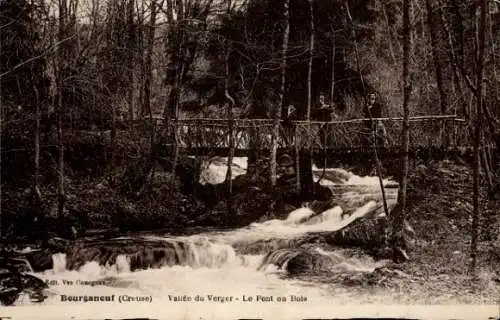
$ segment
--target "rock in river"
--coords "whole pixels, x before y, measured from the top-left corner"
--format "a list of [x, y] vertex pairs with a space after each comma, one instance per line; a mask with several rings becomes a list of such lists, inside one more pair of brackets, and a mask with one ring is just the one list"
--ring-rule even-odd
[[46, 283], [37, 277], [27, 274], [9, 271], [5, 269], [0, 269], [0, 303], [5, 306], [12, 305], [23, 294], [27, 294], [29, 297], [31, 302], [42, 302], [46, 297], [44, 292], [48, 287]]

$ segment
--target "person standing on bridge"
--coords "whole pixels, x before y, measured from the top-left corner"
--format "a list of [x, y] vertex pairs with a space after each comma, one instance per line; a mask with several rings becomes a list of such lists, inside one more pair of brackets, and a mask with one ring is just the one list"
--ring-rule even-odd
[[331, 121], [336, 119], [337, 117], [332, 104], [327, 104], [326, 101], [325, 97], [323, 93], [321, 93], [319, 97], [319, 101], [317, 106], [313, 112], [311, 119], [311, 120], [322, 121]]
[[294, 105], [289, 105], [286, 109], [285, 121], [296, 121], [297, 119], [297, 111]]
[[[337, 119], [334, 109], [332, 104], [327, 104], [326, 101], [325, 96], [322, 92], [319, 96], [318, 102], [311, 116], [311, 121], [329, 122], [333, 120]], [[317, 144], [326, 148], [326, 146], [328, 143], [328, 129], [326, 125], [316, 125], [311, 129], [314, 131], [313, 136], [317, 136], [318, 139]]]
[[293, 122], [298, 120], [297, 111], [294, 105], [289, 105], [283, 109], [283, 125], [285, 132], [285, 136], [288, 141], [288, 143], [293, 143], [295, 134], [295, 127], [293, 123]]
[[371, 132], [369, 133], [374, 133], [375, 137], [380, 144], [381, 141], [383, 146], [388, 145], [387, 134], [386, 129], [381, 118], [383, 118], [382, 107], [381, 103], [377, 100], [375, 92], [370, 92], [367, 98], [366, 104], [364, 110], [364, 117], [371, 120], [366, 122], [369, 125], [367, 125]]

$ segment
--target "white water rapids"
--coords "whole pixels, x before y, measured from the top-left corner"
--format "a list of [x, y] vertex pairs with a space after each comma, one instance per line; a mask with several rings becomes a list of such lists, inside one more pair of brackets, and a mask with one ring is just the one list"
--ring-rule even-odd
[[[292, 239], [309, 232], [332, 231], [338, 230], [368, 213], [381, 214], [380, 206], [381, 196], [379, 181], [376, 177], [360, 177], [342, 169], [327, 169], [320, 183], [333, 189], [340, 204], [317, 215], [307, 207], [296, 209], [284, 220], [273, 219], [260, 223], [255, 222], [244, 228], [231, 231], [205, 233], [182, 237], [156, 236], [149, 239], [168, 241], [183, 241], [189, 247], [185, 264], [130, 272], [130, 257], [118, 256], [114, 265], [101, 266], [94, 262], [88, 262], [77, 270], [70, 271], [66, 270], [66, 255], [58, 254], [53, 256], [54, 268], [36, 276], [48, 282], [52, 293], [42, 304], [30, 305], [27, 298], [21, 299], [14, 308], [40, 310], [42, 318], [45, 310], [70, 310], [79, 314], [92, 315], [96, 308], [107, 311], [111, 315], [137, 314], [141, 316], [158, 314], [158, 308], [166, 308], [171, 311], [175, 309], [175, 318], [189, 314], [188, 307], [217, 313], [226, 307], [249, 315], [266, 307], [277, 308], [286, 314], [295, 308], [299, 311], [308, 306], [329, 304], [337, 298], [329, 295], [323, 286], [284, 277], [284, 271], [270, 265], [258, 270], [265, 253], [250, 255], [237, 253], [237, 246], [272, 239]], [[343, 256], [341, 249], [329, 253], [318, 247], [312, 249], [319, 253], [335, 257], [338, 262], [330, 267], [339, 272], [369, 272], [381, 264], [368, 257], [356, 258]], [[205, 172], [202, 176], [206, 179], [225, 176], [225, 166], [207, 166], [212, 172]], [[393, 204], [396, 198], [397, 188], [385, 188], [389, 204]], [[246, 161], [236, 159], [240, 169], [232, 171], [238, 174], [244, 172]], [[90, 297], [101, 297], [113, 301], [85, 301]], [[317, 179], [322, 175], [322, 169], [313, 168]], [[123, 301], [123, 299], [141, 299], [149, 301]], [[395, 184], [387, 179], [384, 185]], [[353, 212], [348, 215], [342, 215], [348, 210]], [[277, 301], [284, 298], [287, 302]]]

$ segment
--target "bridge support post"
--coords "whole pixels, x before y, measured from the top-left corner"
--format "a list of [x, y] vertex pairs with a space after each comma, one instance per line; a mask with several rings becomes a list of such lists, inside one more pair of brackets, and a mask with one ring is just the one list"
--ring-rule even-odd
[[314, 185], [312, 167], [312, 153], [310, 149], [308, 149], [299, 151], [299, 159], [300, 181], [300, 196], [305, 198], [309, 198], [310, 196], [314, 194]]
[[297, 195], [300, 195], [301, 191], [301, 182], [300, 175], [301, 177], [300, 162], [300, 154], [299, 152], [300, 150], [298, 142], [299, 140], [298, 132], [298, 128], [295, 124], [294, 139], [295, 155], [296, 175], [296, 191]]

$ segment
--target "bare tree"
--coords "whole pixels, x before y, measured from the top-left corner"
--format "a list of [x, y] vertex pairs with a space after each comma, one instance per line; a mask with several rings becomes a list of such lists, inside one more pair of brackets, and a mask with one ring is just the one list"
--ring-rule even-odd
[[[149, 24], [147, 32], [147, 49], [144, 70], [144, 92], [143, 94], [144, 100], [142, 109], [148, 113], [150, 121], [150, 147], [149, 164], [150, 168], [149, 179], [149, 186], [150, 192], [154, 183], [155, 169], [155, 139], [156, 123], [152, 113], [151, 102], [152, 63], [152, 59], [154, 48], [155, 39], [156, 19], [158, 9], [155, 1], [151, 1], [150, 8], [151, 11]], [[132, 85], [130, 90], [134, 91], [134, 86]], [[131, 98], [133, 101], [133, 96]]]
[[135, 12], [134, 11], [135, 4], [135, 0], [128, 0], [127, 5], [127, 41], [129, 46], [127, 55], [128, 61], [128, 74], [130, 83], [128, 90], [128, 100], [129, 108], [128, 113], [129, 119], [131, 122], [134, 118], [135, 106], [135, 97], [134, 93], [135, 89], [135, 75], [134, 60], [136, 56], [135, 44], [136, 42], [135, 40], [136, 34], [134, 18]]
[[483, 114], [483, 75], [484, 61], [485, 43], [487, 3], [487, 0], [481, 0], [480, 7], [479, 29], [477, 31], [478, 35], [476, 75], [476, 103], [477, 101], [476, 109], [477, 115], [475, 127], [474, 159], [473, 176], [473, 207], [471, 245], [471, 260], [470, 271], [474, 276], [476, 272], [477, 256], [477, 245], [479, 222], [481, 212], [480, 203], [480, 177], [481, 161]]
[[[65, 197], [64, 182], [65, 178], [64, 173], [64, 148], [63, 125], [64, 112], [63, 95], [63, 76], [65, 57], [65, 51], [60, 43], [56, 48], [55, 67], [56, 72], [57, 102], [57, 113], [58, 147], [59, 151], [58, 168], [58, 183], [57, 187], [58, 205], [57, 214], [60, 218], [64, 211]], [[59, 16], [58, 33], [57, 40], [61, 41], [65, 38], [67, 15], [67, 11], [68, 9], [66, 0], [59, 0], [58, 4]]]
[[[377, 175], [379, 182], [381, 192], [384, 210], [387, 216], [389, 216], [389, 212], [383, 182], [381, 161], [379, 159], [378, 153], [377, 138], [375, 130], [372, 129], [373, 145], [372, 143], [373, 155], [373, 159], [375, 163]], [[360, 57], [357, 40], [356, 39], [355, 34], [353, 34], [354, 42], [354, 47], [356, 66], [359, 73], [363, 91], [363, 95], [366, 103], [366, 87], [363, 74], [361, 69], [360, 62]], [[347, 0], [345, 6], [347, 17], [352, 25], [353, 23], [353, 19], [349, 7]], [[370, 123], [373, 123], [371, 112], [369, 114], [370, 119]], [[354, 29], [352, 33], [355, 33]]]
[[229, 60], [231, 52], [231, 48], [230, 44], [226, 44], [225, 63], [225, 96], [228, 101], [227, 103], [227, 115], [229, 131], [228, 132], [229, 145], [228, 166], [228, 170], [226, 176], [226, 180], [229, 185], [229, 194], [232, 195], [232, 165], [234, 154], [234, 131], [233, 110], [235, 102], [230, 94], [229, 89]]
[[[172, 61], [175, 65], [174, 78], [172, 81], [172, 85], [168, 93], [164, 110], [164, 118], [167, 118], [170, 123], [173, 118], [173, 148], [172, 177], [172, 192], [175, 190], [176, 170], [179, 154], [179, 148], [177, 144], [177, 131], [178, 129], [177, 122], [179, 115], [178, 104], [179, 106], [180, 84], [180, 78], [183, 72], [182, 65], [179, 60], [182, 58], [182, 49], [184, 45], [184, 39], [181, 24], [184, 18], [184, 8], [182, 0], [175, 3], [171, 0], [166, 0], [167, 10], [166, 14], [169, 25], [166, 40], [167, 45], [170, 39], [173, 43], [172, 53]], [[174, 16], [174, 10], [175, 12], [175, 19]]]
[[404, 0], [403, 5], [403, 83], [404, 87], [403, 94], [403, 116], [402, 141], [401, 175], [398, 196], [398, 209], [393, 210], [391, 214], [392, 226], [392, 237], [393, 259], [395, 261], [408, 258], [405, 249], [404, 222], [406, 211], [407, 188], [408, 180], [409, 159], [408, 155], [409, 145], [409, 106], [411, 95], [412, 87], [410, 71], [410, 61], [413, 49], [411, 33], [412, 29], [411, 25], [412, 21], [412, 7], [411, 0]]
[[35, 118], [36, 116], [35, 123], [35, 135], [34, 139], [35, 147], [35, 158], [34, 163], [35, 167], [34, 178], [34, 190], [36, 201], [39, 203], [41, 200], [41, 192], [39, 184], [40, 162], [40, 120], [41, 116], [40, 107], [40, 98], [39, 91], [36, 85], [33, 85], [35, 96]]
[[204, 1], [198, 0], [192, 1], [180, 0], [176, 1], [170, 0], [166, 0], [166, 9], [160, 8], [165, 15], [167, 23], [167, 30], [165, 38], [165, 46], [169, 68], [166, 68], [167, 79], [169, 85], [165, 86], [167, 93], [167, 97], [164, 107], [164, 117], [172, 124], [174, 137], [172, 174], [173, 174], [172, 186], [175, 186], [175, 169], [179, 156], [179, 149], [177, 145], [177, 121], [180, 115], [179, 104], [181, 96], [181, 90], [187, 75], [196, 59], [200, 43], [200, 38], [206, 29], [208, 24], [207, 22], [214, 0], [208, 0]]
[[[308, 67], [307, 84], [307, 108], [306, 115], [308, 138], [311, 139], [312, 136], [312, 132], [310, 124], [311, 119], [312, 97], [312, 76], [315, 45], [315, 31], [314, 0], [309, 0], [309, 30], [310, 28], [309, 47], [308, 49], [309, 53]], [[305, 185], [312, 184], [314, 189], [312, 169], [312, 149], [308, 149], [304, 154], [304, 158], [299, 156], [299, 161], [303, 162], [299, 164], [299, 169], [304, 178], [299, 182], [305, 184], [301, 191], [310, 192]], [[310, 139], [307, 145], [312, 146]]]
[[[491, 18], [491, 14], [490, 16], [489, 14], [488, 25], [490, 40], [491, 44], [490, 45], [491, 53], [490, 51], [492, 68], [493, 78], [496, 79], [500, 79], [498, 76], [497, 69], [497, 60], [496, 53], [497, 45], [496, 41], [499, 41], [498, 36], [495, 36], [495, 33], [493, 27], [494, 24]], [[498, 85], [496, 85], [494, 90], [496, 101], [498, 101], [500, 97], [500, 89]], [[497, 5], [500, 4], [500, 3], [497, 3]]]
[[[227, 169], [225, 180], [228, 185], [228, 210], [231, 214], [232, 210], [232, 205], [233, 199], [232, 194], [233, 190], [232, 177], [232, 166], [234, 155], [235, 142], [234, 141], [234, 131], [233, 110], [235, 103], [235, 99], [231, 96], [229, 88], [230, 88], [230, 59], [232, 47], [230, 39], [225, 39], [225, 57], [224, 61], [225, 65], [224, 72], [224, 94], [227, 101], [226, 104], [227, 111], [229, 148], [228, 160], [227, 161], [228, 171]], [[232, 0], [227, 0], [227, 9], [226, 13], [229, 17], [231, 10]]]
[[314, 0], [309, 0], [310, 20], [310, 28], [309, 51], [308, 73], [307, 84], [307, 111], [306, 120], [309, 122], [311, 118], [312, 90], [312, 69], [314, 53], [315, 27], [314, 22]]
[[441, 114], [446, 114], [447, 110], [447, 95], [444, 87], [443, 74], [441, 62], [439, 57], [438, 38], [437, 40], [438, 33], [438, 29], [436, 25], [435, 16], [434, 10], [432, 5], [431, 0], [426, 0], [427, 16], [427, 21], [431, 42], [433, 59], [437, 86], [439, 93], [440, 100]]
[[331, 73], [330, 94], [330, 104], [333, 104], [335, 93], [335, 67], [336, 47], [336, 43], [335, 30], [333, 30], [333, 25], [332, 28], [332, 39], [331, 60], [331, 64], [332, 62], [331, 69]]
[[389, 19], [387, 13], [386, 6], [383, 1], [382, 3], [381, 1], [381, 7], [385, 22], [385, 26], [386, 26], [389, 32], [387, 38], [390, 53], [393, 63], [395, 64], [397, 63], [396, 56], [393, 43], [392, 41], [393, 37], [393, 31], [389, 22]]
[[[108, 48], [113, 49], [112, 53], [116, 47], [118, 42], [116, 29], [118, 24], [120, 6], [118, 0], [113, 0], [113, 2], [109, 4], [108, 11], [109, 9], [109, 18], [110, 20], [107, 31], [108, 35], [107, 40], [107, 44]], [[111, 137], [110, 164], [111, 170], [109, 176], [110, 185], [114, 185], [115, 173], [115, 165], [116, 127], [116, 108], [115, 101], [111, 101], [110, 105], [111, 113]], [[113, 70], [114, 74], [117, 71]], [[117, 75], [113, 74], [114, 77]]]
[[144, 84], [143, 101], [143, 105], [142, 109], [147, 112], [152, 122], [151, 97], [152, 69], [153, 62], [152, 60], [154, 49], [155, 32], [156, 24], [157, 6], [156, 1], [151, 1], [150, 6], [151, 11], [150, 16], [149, 25], [147, 29], [147, 44], [145, 60], [144, 65]]
[[277, 181], [277, 172], [276, 174], [277, 163], [276, 159], [277, 157], [277, 153], [279, 130], [280, 123], [281, 117], [281, 110], [283, 106], [285, 89], [286, 79], [287, 57], [289, 37], [290, 30], [289, 11], [290, 0], [284, 0], [283, 9], [283, 15], [285, 23], [285, 29], [283, 33], [282, 51], [281, 54], [282, 55], [280, 68], [281, 72], [281, 82], [279, 94], [279, 100], [278, 104], [274, 107], [274, 115], [273, 132], [272, 139], [271, 162], [271, 168], [270, 172], [271, 176], [271, 186], [275, 186]]
[[[459, 66], [461, 62], [460, 58], [456, 56], [456, 49], [453, 40], [449, 25], [444, 12], [441, 8], [439, 11], [439, 16], [441, 20], [446, 36], [447, 40], [452, 63], [455, 81], [456, 92], [462, 93], [461, 70]], [[464, 99], [461, 94], [462, 114], [468, 118], [469, 112], [467, 108], [467, 105]]]

